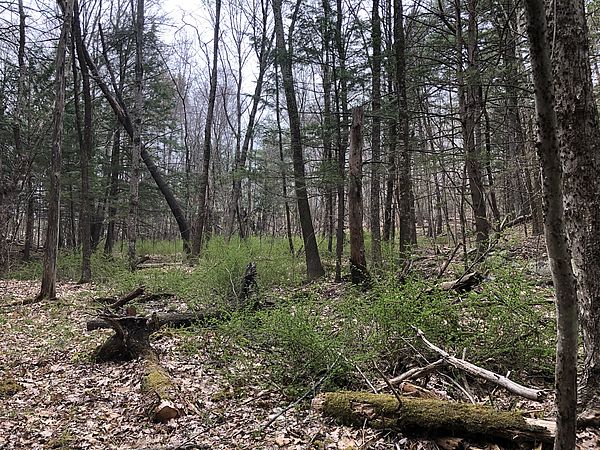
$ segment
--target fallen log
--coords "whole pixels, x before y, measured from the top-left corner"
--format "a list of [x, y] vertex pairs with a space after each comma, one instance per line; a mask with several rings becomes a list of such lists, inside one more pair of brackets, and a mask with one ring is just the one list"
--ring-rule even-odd
[[546, 393], [542, 390], [534, 389], [523, 386], [505, 377], [471, 363], [465, 360], [452, 356], [442, 349], [428, 341], [423, 332], [417, 328], [417, 334], [426, 345], [441, 356], [448, 363], [454, 367], [467, 373], [475, 377], [484, 379], [504, 388], [510, 392], [535, 401], [541, 401], [546, 397]]
[[[190, 326], [195, 323], [202, 324], [207, 324], [213, 321], [219, 320], [223, 318], [225, 314], [222, 310], [212, 309], [206, 311], [186, 313], [162, 313], [156, 314], [156, 318], [160, 327], [167, 326], [177, 328]], [[86, 322], [86, 328], [89, 332], [97, 329], [104, 329], [113, 328], [110, 322], [105, 319], [104, 316], [99, 316], [98, 318], [92, 319]], [[137, 316], [133, 316], [130, 318], [140, 318]], [[149, 318], [141, 317], [141, 318], [146, 320]]]
[[324, 415], [335, 419], [345, 424], [360, 427], [368, 426], [377, 429], [389, 429], [407, 434], [421, 435], [429, 437], [440, 436], [462, 436], [488, 440], [492, 437], [510, 445], [529, 443], [539, 443], [552, 444], [555, 432], [554, 422], [525, 418], [516, 411], [499, 411], [486, 406], [459, 403], [433, 399], [402, 397], [401, 403], [393, 395], [358, 392], [330, 392], [318, 395], [313, 402], [313, 408]]
[[460, 293], [467, 292], [471, 290], [481, 282], [485, 278], [482, 274], [478, 272], [471, 272], [465, 274], [459, 278], [455, 280], [444, 282], [438, 285], [439, 289], [447, 291], [452, 290], [456, 291]]

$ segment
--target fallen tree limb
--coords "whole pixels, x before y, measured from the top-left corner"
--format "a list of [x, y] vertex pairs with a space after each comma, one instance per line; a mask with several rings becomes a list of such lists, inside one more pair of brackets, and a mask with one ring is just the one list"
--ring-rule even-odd
[[413, 398], [402, 398], [401, 403], [392, 395], [357, 392], [331, 392], [318, 395], [313, 402], [313, 408], [326, 416], [331, 417], [345, 424], [361, 427], [366, 426], [378, 429], [391, 429], [399, 432], [429, 436], [461, 436], [488, 439], [492, 437], [513, 444], [539, 442], [550, 444], [554, 438], [554, 422], [523, 418], [518, 412], [498, 411], [492, 408], [485, 406], [451, 402], [433, 399]]
[[118, 298], [114, 297], [99, 297], [93, 300], [98, 303], [108, 304], [108, 308], [115, 309], [124, 305], [130, 301], [144, 294], [145, 290], [145, 286], [141, 285], [132, 291]]
[[484, 278], [482, 274], [478, 272], [471, 272], [465, 274], [459, 278], [455, 280], [444, 282], [438, 285], [439, 289], [447, 291], [452, 290], [459, 292], [467, 292], [471, 290], [481, 282]]
[[[213, 309], [199, 312], [185, 313], [167, 313], [155, 314], [160, 328], [161, 326], [169, 326], [177, 328], [189, 326], [195, 323], [208, 323], [212, 321], [219, 320], [223, 318], [225, 314], [222, 310]], [[106, 320], [103, 316], [98, 317], [98, 318], [87, 321], [86, 328], [89, 332], [98, 329], [104, 329], [113, 328], [110, 322]], [[140, 318], [137, 316], [132, 316], [132, 318]], [[148, 319], [143, 317], [141, 318], [146, 320]]]
[[419, 367], [411, 369], [398, 376], [391, 379], [388, 381], [393, 385], [399, 384], [405, 381], [411, 379], [415, 379], [426, 375], [437, 369], [439, 367], [443, 366], [445, 363], [444, 359], [440, 359], [423, 367]]
[[454, 367], [470, 374], [475, 377], [484, 379], [504, 388], [510, 392], [528, 399], [536, 401], [541, 401], [545, 398], [546, 394], [543, 390], [532, 389], [521, 385], [505, 377], [475, 365], [465, 360], [451, 356], [447, 352], [428, 341], [423, 332], [417, 328], [417, 334], [428, 347], [440, 355], [448, 363]]

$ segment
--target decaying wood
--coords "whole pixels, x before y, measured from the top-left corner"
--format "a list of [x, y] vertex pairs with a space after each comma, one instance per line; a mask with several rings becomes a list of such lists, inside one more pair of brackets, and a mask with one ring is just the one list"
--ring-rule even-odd
[[465, 360], [452, 356], [442, 349], [428, 341], [424, 334], [421, 330], [417, 329], [417, 334], [430, 349], [442, 356], [443, 360], [454, 367], [467, 373], [475, 377], [484, 379], [490, 382], [502, 387], [512, 393], [536, 401], [541, 401], [546, 397], [546, 393], [542, 390], [534, 389], [523, 386], [501, 375], [475, 365]]
[[173, 399], [175, 390], [171, 378], [164, 368], [159, 363], [157, 357], [145, 359], [144, 373], [141, 384], [141, 391], [148, 399], [147, 414], [153, 421], [163, 423], [180, 416], [180, 412]]
[[470, 272], [465, 274], [459, 278], [455, 280], [444, 282], [438, 285], [439, 289], [447, 291], [452, 290], [459, 292], [467, 292], [471, 290], [476, 286], [482, 281], [484, 277], [481, 273], [477, 272]]
[[140, 358], [144, 359], [144, 373], [141, 384], [141, 389], [147, 399], [147, 411], [152, 420], [158, 422], [165, 422], [173, 418], [179, 417], [180, 413], [173, 400], [174, 386], [166, 370], [160, 366], [158, 355], [151, 346], [149, 340], [150, 335], [160, 329], [160, 324], [157, 315], [153, 314], [150, 318], [134, 316], [127, 316], [121, 317], [109, 315], [100, 316], [116, 333], [97, 348], [93, 355], [96, 362], [117, 361], [125, 361]]
[[485, 406], [451, 402], [433, 399], [403, 397], [400, 409], [398, 400], [392, 395], [357, 392], [331, 392], [318, 395], [313, 402], [313, 408], [326, 416], [331, 417], [345, 424], [361, 427], [366, 426], [378, 429], [389, 429], [409, 434], [432, 436], [460, 436], [487, 439], [494, 438], [513, 445], [523, 443], [541, 442], [551, 444], [554, 438], [554, 422], [529, 419], [514, 411], [501, 411]]
[[454, 258], [459, 249], [462, 247], [462, 243], [458, 243], [455, 247], [454, 249], [444, 263], [440, 267], [437, 272], [437, 277], [438, 279], [442, 277], [448, 267]]
[[242, 307], [246, 306], [253, 296], [254, 297], [253, 304], [251, 305], [254, 309], [258, 306], [255, 294], [259, 293], [258, 292], [257, 275], [257, 270], [255, 262], [250, 262], [247, 266], [245, 270], [244, 275], [242, 279], [240, 291], [237, 297], [238, 307]]
[[[156, 318], [160, 327], [168, 325], [175, 328], [191, 326], [193, 323], [206, 324], [223, 318], [225, 313], [223, 311], [215, 309], [211, 309], [199, 312], [181, 313], [164, 313], [156, 314]], [[87, 331], [92, 331], [98, 329], [105, 329], [112, 328], [111, 323], [101, 316], [101, 317], [87, 321], [86, 325]], [[130, 318], [140, 318], [146, 320], [149, 318], [136, 316]]]
[[93, 299], [97, 303], [108, 304], [108, 308], [115, 309], [144, 294], [145, 286], [141, 285], [132, 291], [120, 297], [100, 297]]
[[532, 219], [532, 215], [530, 214], [526, 214], [528, 215], [523, 215], [519, 216], [514, 219], [507, 222], [506, 221], [502, 223], [499, 227], [498, 231], [502, 231], [509, 228], [519, 225], [528, 221]]

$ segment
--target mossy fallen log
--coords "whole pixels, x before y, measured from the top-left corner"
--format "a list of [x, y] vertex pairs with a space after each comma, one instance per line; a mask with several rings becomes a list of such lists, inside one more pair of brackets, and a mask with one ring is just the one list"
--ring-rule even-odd
[[498, 411], [490, 407], [431, 399], [402, 397], [401, 406], [395, 396], [391, 395], [359, 392], [331, 392], [319, 395], [313, 402], [314, 409], [345, 424], [360, 427], [367, 426], [378, 429], [389, 429], [404, 433], [430, 437], [441, 436], [459, 436], [490, 440], [490, 438], [514, 445], [529, 443], [538, 443], [551, 444], [554, 439], [554, 422], [523, 418], [518, 412]]
[[141, 391], [148, 397], [147, 406], [147, 414], [153, 421], [163, 423], [180, 416], [180, 412], [174, 403], [175, 389], [170, 377], [164, 368], [158, 362], [156, 358], [151, 357], [144, 360], [145, 370], [141, 382]]

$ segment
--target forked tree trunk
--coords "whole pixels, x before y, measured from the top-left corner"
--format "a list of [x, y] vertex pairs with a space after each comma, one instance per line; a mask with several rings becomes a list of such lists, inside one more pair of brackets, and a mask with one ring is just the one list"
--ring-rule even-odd
[[48, 203], [47, 229], [43, 267], [43, 275], [40, 293], [38, 294], [37, 299], [42, 299], [46, 297], [52, 299], [56, 297], [56, 275], [60, 220], [60, 199], [62, 156], [62, 145], [66, 79], [65, 75], [67, 44], [71, 30], [73, 7], [73, 0], [65, 0], [64, 3], [59, 1], [63, 15], [62, 20], [62, 27], [58, 43], [55, 61], [55, 79], [54, 83], [55, 93], [51, 147], [51, 164], [49, 176], [50, 184]]
[[290, 128], [290, 136], [293, 161], [295, 184], [295, 189], [298, 205], [298, 209], [305, 251], [308, 278], [311, 280], [319, 278], [325, 273], [321, 262], [316, 240], [308, 197], [305, 174], [305, 169], [301, 133], [301, 127], [293, 79], [292, 66], [289, 53], [286, 48], [281, 7], [281, 0], [272, 0], [274, 14], [276, 37], [277, 57], [282, 73], [283, 85], [286, 97]]
[[538, 152], [542, 167], [544, 200], [546, 211], [544, 222], [547, 247], [556, 294], [557, 325], [556, 386], [557, 431], [555, 443], [555, 450], [571, 450], [575, 448], [576, 430], [576, 387], [577, 379], [576, 364], [578, 344], [577, 309], [577, 293], [566, 236], [560, 161], [552, 73], [547, 40], [546, 19], [543, 0], [526, 0], [526, 7], [535, 93], [536, 110], [538, 121]]

